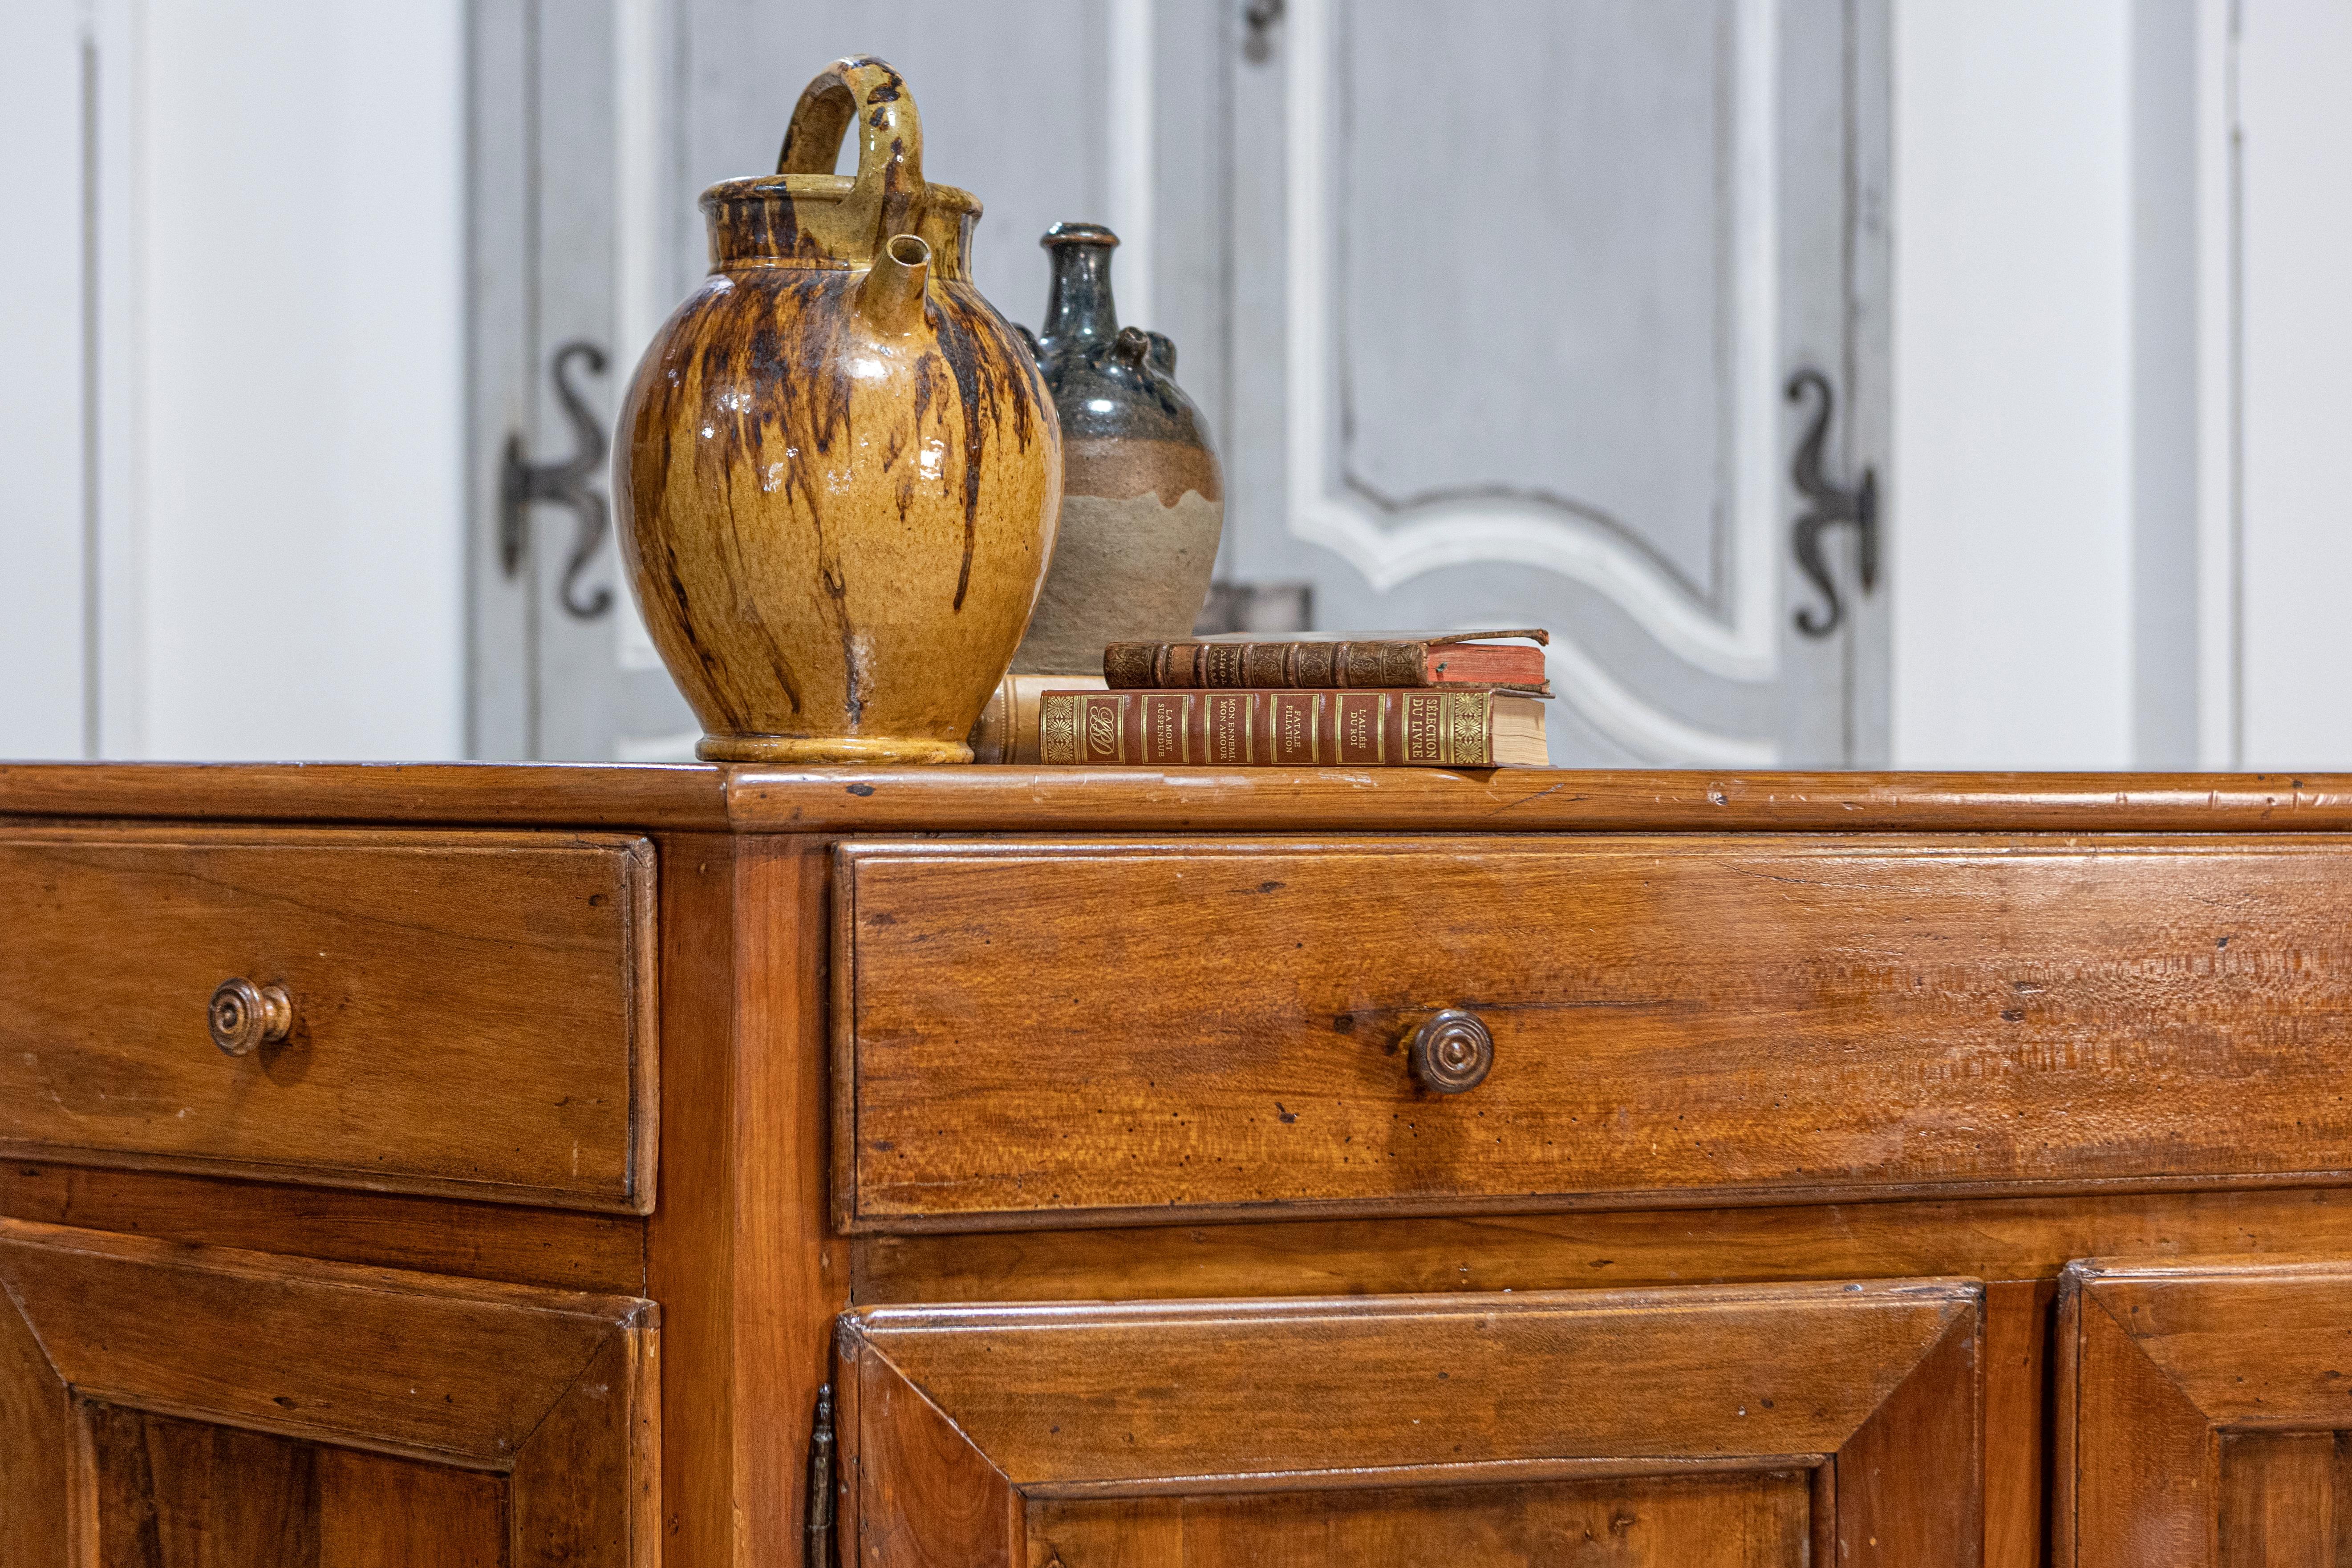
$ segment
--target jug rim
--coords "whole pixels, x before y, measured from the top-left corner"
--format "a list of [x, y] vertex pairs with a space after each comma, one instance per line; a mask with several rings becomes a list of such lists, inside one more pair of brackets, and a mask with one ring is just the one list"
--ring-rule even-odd
[[[837, 202], [848, 196], [857, 187], [856, 177], [837, 174], [773, 174], [724, 179], [707, 187], [698, 198], [698, 206], [707, 213], [720, 205], [778, 198]], [[925, 181], [920, 198], [924, 205], [979, 216], [983, 203], [969, 190]]]

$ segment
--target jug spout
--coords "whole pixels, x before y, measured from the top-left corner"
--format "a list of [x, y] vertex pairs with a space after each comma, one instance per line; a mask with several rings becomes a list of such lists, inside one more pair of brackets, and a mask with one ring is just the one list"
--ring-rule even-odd
[[900, 234], [888, 240], [857, 289], [854, 308], [871, 331], [881, 336], [903, 336], [912, 332], [924, 321], [930, 249], [924, 240], [912, 234]]

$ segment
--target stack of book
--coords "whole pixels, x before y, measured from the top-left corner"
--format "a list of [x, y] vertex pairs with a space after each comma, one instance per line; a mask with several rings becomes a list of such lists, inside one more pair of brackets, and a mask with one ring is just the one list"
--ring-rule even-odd
[[1106, 648], [1101, 686], [1061, 677], [1008, 677], [974, 736], [978, 760], [1091, 766], [1541, 766], [1547, 760], [1542, 700], [1549, 697], [1540, 629], [1426, 634], [1326, 635], [1276, 641], [1243, 637], [1112, 644]]

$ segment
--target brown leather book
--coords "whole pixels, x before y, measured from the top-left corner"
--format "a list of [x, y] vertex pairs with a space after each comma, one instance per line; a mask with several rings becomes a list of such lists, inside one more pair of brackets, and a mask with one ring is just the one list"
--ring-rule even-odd
[[[1257, 640], [1246, 635], [1162, 642], [1118, 642], [1105, 647], [1105, 683], [1113, 689], [1398, 689], [1466, 688], [1550, 695], [1542, 649], [1549, 633], [1534, 628], [1431, 634], [1321, 634], [1282, 640]], [[1527, 639], [1537, 646], [1510, 646], [1496, 639]]]
[[1046, 691], [1039, 700], [1038, 759], [1042, 763], [1099, 766], [1542, 766], [1548, 760], [1541, 700], [1517, 694], [1411, 689], [1371, 690]]

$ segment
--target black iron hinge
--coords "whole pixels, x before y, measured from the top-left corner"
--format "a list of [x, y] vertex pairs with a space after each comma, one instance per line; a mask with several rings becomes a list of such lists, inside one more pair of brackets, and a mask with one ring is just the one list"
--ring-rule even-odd
[[612, 609], [611, 589], [599, 585], [592, 595], [581, 595], [578, 581], [609, 530], [609, 513], [605, 497], [593, 486], [605, 461], [610, 444], [602, 422], [591, 412], [571, 376], [575, 360], [598, 375], [606, 371], [607, 356], [597, 345], [581, 339], [562, 345], [553, 359], [553, 380], [557, 397], [576, 436], [573, 456], [560, 462], [530, 463], [520, 433], [510, 434], [502, 458], [499, 537], [500, 563], [508, 577], [520, 571], [526, 551], [528, 507], [536, 502], [551, 502], [569, 508], [575, 517], [575, 537], [560, 584], [559, 598], [564, 611], [578, 618], [594, 620]]
[[807, 1490], [804, 1531], [805, 1568], [834, 1568], [834, 1528], [835, 1500], [834, 1451], [835, 1439], [832, 1389], [829, 1384], [819, 1388], [807, 1460]]
[[1808, 386], [1819, 395], [1819, 407], [1792, 462], [1791, 482], [1810, 505], [1795, 522], [1792, 546], [1799, 569], [1814, 584], [1826, 603], [1826, 616], [1817, 617], [1811, 607], [1801, 607], [1794, 616], [1800, 632], [1815, 639], [1830, 636], [1842, 623], [1846, 610], [1822, 550], [1822, 534], [1832, 526], [1853, 525], [1857, 531], [1859, 582], [1865, 595], [1876, 585], [1879, 549], [1877, 488], [1874, 468], [1864, 468], [1858, 486], [1849, 490], [1832, 484], [1822, 476], [1822, 458], [1832, 416], [1834, 397], [1828, 379], [1816, 370], [1799, 371], [1787, 384], [1786, 395], [1790, 403], [1801, 402]]

